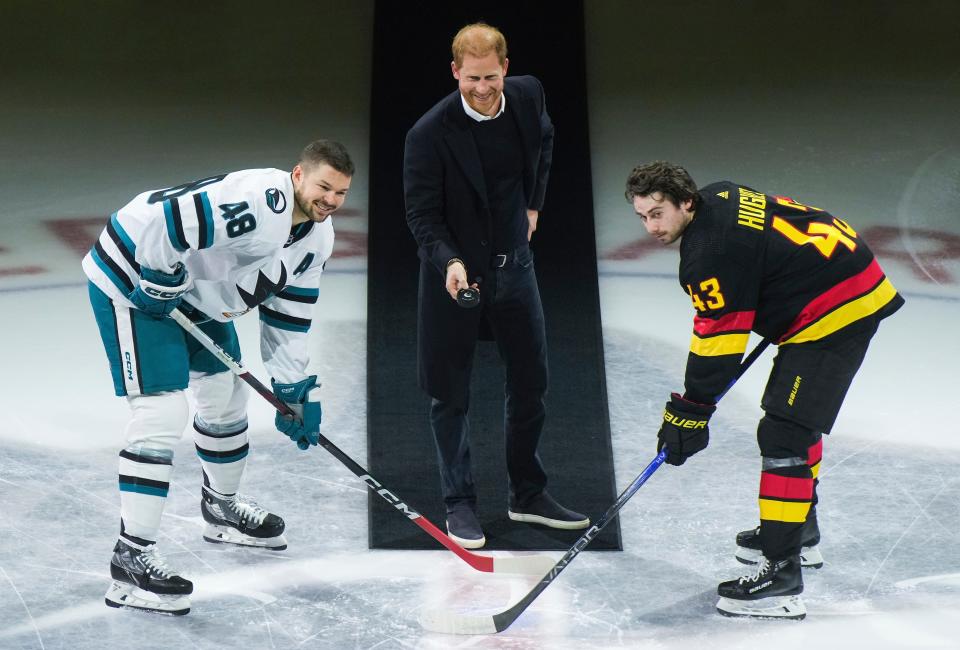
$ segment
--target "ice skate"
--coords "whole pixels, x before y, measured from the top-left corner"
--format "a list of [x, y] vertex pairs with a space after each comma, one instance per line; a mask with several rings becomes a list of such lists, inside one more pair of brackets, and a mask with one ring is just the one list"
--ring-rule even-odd
[[716, 607], [719, 613], [726, 616], [764, 618], [803, 619], [806, 615], [806, 608], [800, 596], [803, 590], [802, 576], [799, 556], [791, 556], [772, 563], [761, 555], [756, 574], [721, 583], [718, 587], [719, 600]]
[[260, 506], [253, 500], [238, 494], [230, 495], [221, 495], [204, 486], [202, 490], [203, 497], [201, 505], [202, 516], [207, 523], [202, 537], [207, 541], [214, 543], [225, 543], [277, 550], [287, 549], [287, 542], [283, 534], [285, 526], [283, 519]]
[[137, 609], [172, 615], [184, 615], [190, 611], [190, 601], [189, 596], [193, 590], [193, 583], [183, 578], [169, 566], [159, 553], [155, 545], [140, 547], [118, 539], [110, 565], [110, 569], [113, 580], [105, 596], [105, 603], [111, 607]]
[[[820, 539], [819, 531], [815, 520], [808, 520], [804, 525], [801, 540], [800, 560], [802, 568], [820, 569], [823, 565], [823, 558], [818, 546]], [[735, 555], [736, 559], [743, 564], [756, 565], [762, 556], [759, 531], [760, 527], [739, 532], [736, 538], [737, 549]]]

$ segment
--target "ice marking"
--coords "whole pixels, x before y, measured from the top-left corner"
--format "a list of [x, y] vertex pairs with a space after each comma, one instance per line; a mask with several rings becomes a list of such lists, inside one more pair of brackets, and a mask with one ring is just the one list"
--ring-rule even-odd
[[0, 572], [10, 585], [20, 601], [30, 620], [30, 623], [36, 635], [41, 648], [45, 648], [39, 629], [33, 616], [29, 608], [23, 598], [20, 592], [13, 581], [6, 572], [2, 566], [0, 566]]
[[[941, 286], [942, 282], [936, 277], [937, 273], [932, 273], [919, 254], [917, 245], [911, 236], [911, 227], [916, 218], [914, 214], [918, 198], [921, 194], [920, 189], [921, 182], [930, 175], [930, 170], [938, 163], [949, 155], [950, 149], [942, 149], [929, 156], [916, 170], [912, 175], [897, 207], [897, 217], [905, 249], [914, 263], [932, 283]], [[954, 190], [960, 192], [960, 170], [954, 169], [953, 173], [957, 177]]]

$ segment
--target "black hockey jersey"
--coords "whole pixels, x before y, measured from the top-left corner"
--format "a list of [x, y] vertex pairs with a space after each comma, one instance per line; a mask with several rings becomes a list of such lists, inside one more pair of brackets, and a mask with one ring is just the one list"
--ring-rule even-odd
[[813, 206], [804, 205], [783, 196], [767, 195], [730, 182], [718, 182], [700, 189], [698, 207], [680, 242], [680, 284], [690, 296], [696, 311], [685, 380], [685, 396], [695, 402], [714, 403], [736, 375], [751, 330], [781, 345], [801, 344], [854, 333], [895, 312], [904, 302], [883, 272], [872, 252], [847, 222]]

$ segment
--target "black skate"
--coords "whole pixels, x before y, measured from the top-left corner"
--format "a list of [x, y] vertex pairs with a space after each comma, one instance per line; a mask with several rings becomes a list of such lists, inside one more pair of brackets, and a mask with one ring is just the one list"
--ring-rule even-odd
[[263, 548], [271, 550], [282, 550], [287, 548], [287, 542], [283, 534], [285, 526], [283, 519], [260, 506], [253, 500], [236, 494], [227, 496], [215, 492], [204, 486], [202, 490], [203, 497], [201, 505], [202, 516], [207, 523], [203, 535], [206, 541], [214, 543], [226, 543]]
[[[800, 562], [803, 568], [819, 569], [824, 565], [823, 557], [818, 548], [820, 535], [816, 519], [808, 519], [804, 524], [801, 536]], [[736, 537], [737, 549], [735, 555], [736, 559], [743, 564], [756, 565], [762, 556], [762, 550], [760, 544], [759, 527], [739, 532]]]
[[193, 584], [179, 575], [167, 565], [154, 544], [142, 547], [118, 539], [109, 568], [113, 581], [105, 596], [105, 602], [109, 607], [138, 609], [173, 615], [184, 615], [190, 611], [190, 601], [189, 596], [193, 590]]
[[756, 574], [721, 583], [718, 587], [719, 600], [716, 607], [719, 613], [726, 616], [736, 616], [765, 618], [802, 619], [806, 616], [806, 609], [800, 595], [803, 591], [803, 585], [799, 555], [795, 555], [773, 562], [761, 556]]

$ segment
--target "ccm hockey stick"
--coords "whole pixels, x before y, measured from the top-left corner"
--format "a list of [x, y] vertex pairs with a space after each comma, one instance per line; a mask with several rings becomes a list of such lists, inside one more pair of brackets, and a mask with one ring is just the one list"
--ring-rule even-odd
[[[377, 494], [441, 544], [476, 570], [491, 573], [509, 573], [539, 575], [553, 564], [549, 556], [495, 557], [476, 554], [464, 549], [428, 520], [387, 489], [366, 470], [324, 436], [319, 433], [319, 444], [323, 447], [367, 485], [370, 490]], [[177, 323], [233, 372], [284, 415], [296, 416], [290, 407], [276, 397], [274, 393], [249, 372], [240, 362], [234, 359], [218, 345], [179, 309], [174, 309], [170, 315]]]
[[[599, 533], [616, 515], [623, 506], [663, 463], [668, 452], [664, 448], [643, 471], [620, 495], [614, 504], [584, 533], [564, 555], [541, 579], [535, 587], [514, 605], [502, 612], [491, 615], [479, 615], [461, 614], [445, 610], [428, 610], [421, 613], [420, 624], [429, 631], [452, 634], [494, 634], [502, 631], [511, 625], [520, 615], [553, 581], [569, 564]], [[763, 339], [741, 364], [735, 377], [718, 397], [717, 401], [727, 392], [760, 355], [770, 342], [769, 339]]]

